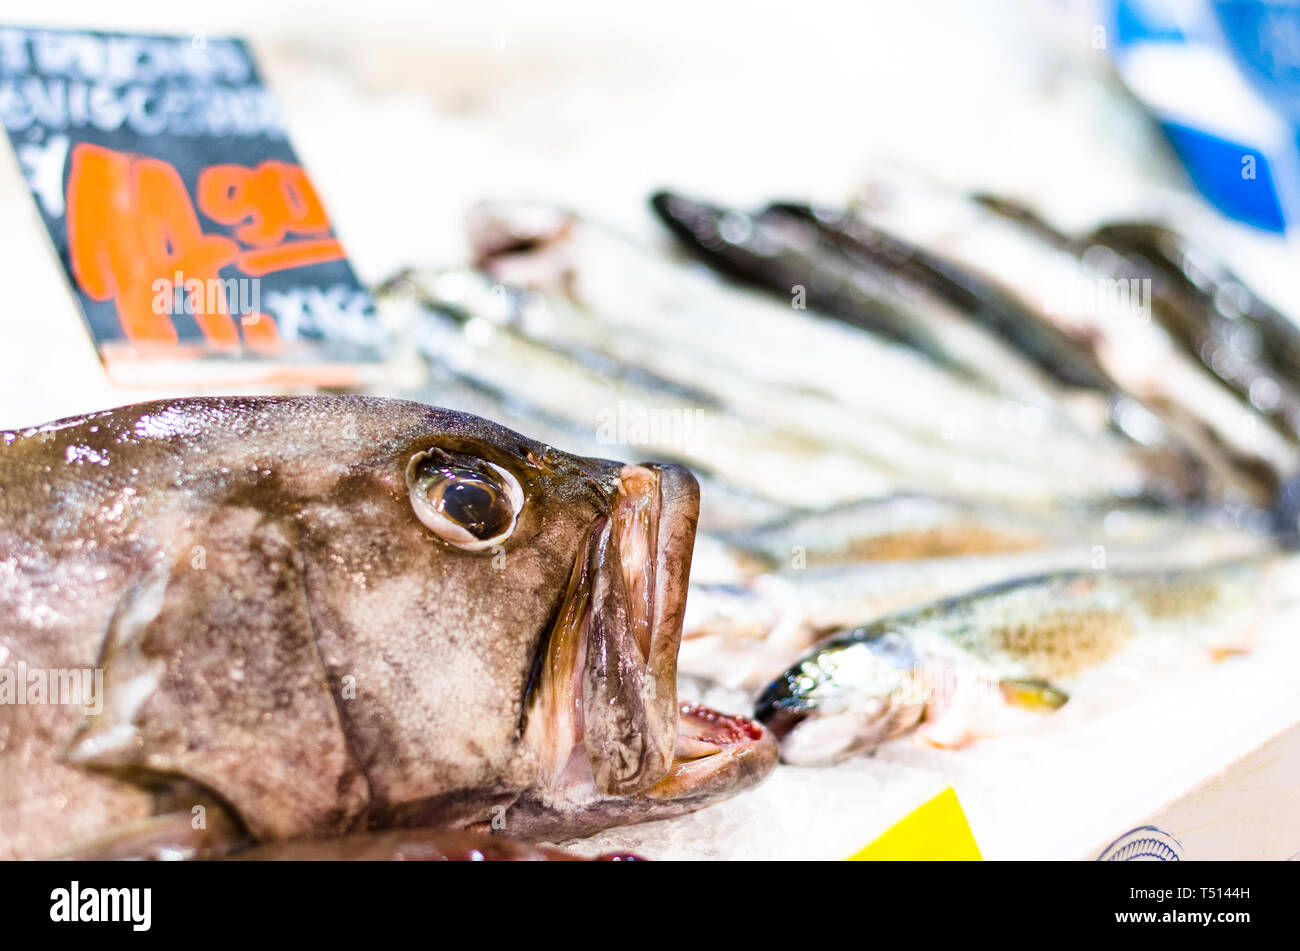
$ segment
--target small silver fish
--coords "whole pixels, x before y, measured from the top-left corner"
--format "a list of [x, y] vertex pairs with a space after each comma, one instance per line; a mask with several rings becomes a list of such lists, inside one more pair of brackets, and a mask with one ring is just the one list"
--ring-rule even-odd
[[783, 761], [804, 765], [830, 762], [866, 750], [921, 727], [927, 740], [940, 746], [960, 746], [981, 735], [1006, 706], [1052, 711], [1069, 698], [1058, 682], [1111, 660], [1144, 635], [1173, 630], [1195, 649], [1223, 654], [1245, 650], [1255, 623], [1276, 603], [1281, 568], [1290, 560], [1273, 556], [1231, 562], [1199, 570], [1067, 572], [1008, 581], [889, 616], [824, 638], [759, 695], [755, 715], [780, 737]]

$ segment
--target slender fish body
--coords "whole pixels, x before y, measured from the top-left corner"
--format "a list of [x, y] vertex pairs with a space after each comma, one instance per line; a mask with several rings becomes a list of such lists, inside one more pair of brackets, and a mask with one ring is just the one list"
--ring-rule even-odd
[[810, 296], [809, 303], [816, 309], [911, 348], [956, 375], [994, 385], [985, 368], [945, 337], [955, 328], [952, 322], [925, 321], [886, 296], [882, 287], [869, 280], [836, 255], [826, 253], [810, 229], [800, 228], [796, 221], [771, 221], [663, 191], [653, 196], [650, 203], [667, 227], [694, 253], [721, 272], [759, 284], [784, 295], [797, 295], [801, 288]]
[[[571, 358], [584, 370], [600, 372], [616, 384], [628, 383], [620, 401], [640, 407], [658, 391], [661, 414], [670, 399], [693, 402], [698, 422], [706, 411], [815, 442], [827, 453], [851, 454], [899, 486], [924, 478], [944, 490], [967, 495], [1051, 501], [1061, 498], [1101, 498], [1143, 491], [1145, 472], [1122, 454], [1101, 452], [1087, 440], [1061, 440], [1059, 451], [1030, 460], [959, 450], [939, 433], [916, 434], [878, 417], [849, 412], [835, 401], [818, 393], [757, 385], [738, 370], [692, 354], [666, 350], [633, 329], [612, 332], [602, 321], [560, 298], [505, 288], [482, 276], [461, 271], [415, 278], [422, 302], [456, 313], [469, 313], [496, 332], [517, 336], [529, 345]], [[680, 446], [657, 445], [658, 453], [678, 451], [696, 468], [709, 472], [703, 427], [699, 431], [679, 434]], [[817, 507], [817, 484], [807, 486], [811, 497], [792, 500], [797, 507]], [[431, 358], [446, 360], [449, 347], [424, 348]], [[482, 359], [494, 359], [495, 346]]]
[[1010, 504], [916, 492], [905, 492], [881, 498], [864, 500], [818, 512], [796, 513], [768, 522], [717, 533], [720, 539], [774, 569], [816, 567], [866, 561], [902, 560], [1029, 551], [1069, 545], [1097, 545], [1124, 548], [1157, 545], [1193, 536], [1229, 541], [1240, 535], [1256, 542], [1270, 527], [1268, 512], [1246, 509], [1233, 512], [1215, 509], [1202, 513], [1112, 502], [1057, 507], [1047, 511]]
[[612, 374], [608, 365], [594, 366], [569, 351], [494, 325], [473, 313], [442, 306], [426, 314], [418, 330], [422, 353], [484, 389], [526, 392], [542, 411], [588, 426], [611, 450], [630, 443], [643, 452], [682, 458], [743, 489], [779, 505], [791, 503], [790, 486], [769, 476], [771, 472], [801, 472], [811, 493], [797, 502], [814, 507], [887, 492], [894, 488], [898, 479], [871, 462], [806, 435], [763, 425], [728, 412], [696, 393], [683, 389], [641, 369]]
[[686, 615], [680, 668], [688, 674], [732, 686], [761, 687], [796, 660], [799, 654], [828, 633], [995, 583], [1047, 573], [1148, 570], [1183, 568], [1193, 570], [1222, 560], [1261, 556], [1275, 550], [1268, 535], [1191, 526], [1154, 532], [1139, 540], [1141, 532], [1106, 531], [1100, 523], [1096, 534], [1022, 550], [951, 555], [903, 560], [840, 562], [802, 569], [789, 568], [726, 581], [692, 580]]
[[[958, 379], [927, 362], [795, 306], [783, 307], [734, 289], [724, 289], [679, 266], [672, 266], [586, 219], [570, 218], [549, 243], [534, 239], [505, 253], [499, 240], [478, 239], [494, 306], [471, 305], [538, 342], [576, 352], [596, 351], [619, 367], [640, 367], [657, 378], [708, 392], [726, 411], [757, 423], [810, 436], [831, 447], [859, 455], [903, 485], [924, 481], [961, 494], [1053, 500], [1138, 495], [1186, 498], [1200, 490], [1195, 474], [1185, 462], [1136, 450], [1106, 434], [1102, 402], [1077, 393], [1060, 402], [1054, 383], [995, 338], [967, 347], [985, 370], [1004, 380], [1034, 376], [1034, 383], [1012, 398]], [[928, 314], [951, 306], [915, 281], [897, 303]], [[496, 209], [492, 236], [503, 230], [527, 234], [537, 215], [506, 207]], [[419, 292], [430, 300], [446, 298], [441, 286], [468, 280], [456, 275], [425, 275]], [[955, 342], [984, 332], [952, 312], [945, 336]], [[492, 279], [520, 282], [535, 292], [521, 295]], [[1043, 454], [1039, 440], [1050, 437], [1055, 451]], [[881, 274], [881, 288], [892, 288], [895, 276]], [[679, 347], [684, 335], [693, 340], [690, 348]], [[617, 287], [607, 283], [611, 273], [619, 276]], [[488, 296], [481, 286], [467, 296]], [[787, 223], [807, 231], [803, 222], [792, 219]]]
[[1295, 446], [1273, 429], [1255, 408], [1246, 404], [1175, 342], [1150, 315], [1143, 295], [1104, 293], [1097, 275], [1089, 273], [1072, 250], [1043, 240], [1039, 233], [986, 207], [915, 179], [893, 178], [867, 186], [859, 202], [860, 211], [879, 227], [902, 236], [997, 284], [1088, 350], [1111, 379], [1128, 394], [1159, 415], [1160, 421], [1209, 468], [1214, 480], [1213, 494], [1246, 499], [1264, 507], [1272, 504], [1281, 482], [1294, 475], [1300, 462]]
[[1212, 656], [1244, 650], [1261, 615], [1277, 603], [1279, 570], [1288, 559], [1262, 556], [1194, 570], [1064, 572], [1008, 581], [895, 614], [827, 636], [767, 687], [756, 701], [757, 717], [780, 737], [784, 761], [801, 764], [832, 762], [920, 728], [925, 739], [937, 745], [960, 746], [986, 733], [1006, 707], [1055, 710], [1069, 699], [1062, 682], [1121, 655], [1139, 639], [1165, 634], [1184, 648]]
[[[1097, 430], [1078, 431], [1043, 408], [1024, 404], [948, 374], [913, 351], [819, 316], [793, 300], [784, 304], [769, 295], [716, 279], [702, 267], [686, 266], [582, 217], [553, 239], [501, 257], [484, 251], [483, 265], [488, 275], [504, 284], [542, 291], [552, 303], [560, 296], [572, 303], [574, 315], [586, 318], [586, 337], [626, 348], [638, 341], [653, 354], [696, 361], [707, 369], [694, 375], [700, 386], [722, 373], [780, 393], [822, 394], [835, 412], [873, 428], [888, 426], [963, 453], [1014, 460], [1026, 466], [1042, 466], [1046, 460], [1034, 440], [1050, 435], [1063, 453], [1075, 453], [1087, 448], [1095, 458]], [[540, 320], [542, 333], [561, 333], [559, 309], [549, 308], [549, 319]], [[497, 208], [496, 216], [509, 220], [529, 209]], [[683, 355], [681, 340], [692, 341]], [[636, 364], [648, 356], [626, 358]]]
[[1300, 356], [1300, 333], [1291, 322], [1258, 299], [1209, 254], [1168, 229], [1152, 224], [1120, 223], [1100, 227], [1072, 245], [1090, 272], [1117, 280], [1150, 282], [1152, 314], [1184, 351], [1292, 441], [1300, 435], [1300, 392], [1295, 359]]

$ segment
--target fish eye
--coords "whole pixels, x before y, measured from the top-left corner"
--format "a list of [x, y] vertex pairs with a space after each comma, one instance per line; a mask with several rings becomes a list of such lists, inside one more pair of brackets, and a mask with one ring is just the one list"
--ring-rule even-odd
[[437, 451], [424, 451], [412, 457], [406, 469], [406, 481], [413, 510], [421, 522], [443, 540], [465, 551], [484, 550], [505, 541], [512, 533], [523, 504], [523, 492], [517, 479], [503, 468], [485, 460], [453, 456]]

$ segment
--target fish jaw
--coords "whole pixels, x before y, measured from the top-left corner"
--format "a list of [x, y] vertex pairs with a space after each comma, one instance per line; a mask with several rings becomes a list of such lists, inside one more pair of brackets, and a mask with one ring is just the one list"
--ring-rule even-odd
[[687, 703], [680, 705], [673, 762], [663, 776], [647, 788], [622, 796], [603, 793], [597, 787], [587, 758], [576, 753], [553, 785], [526, 791], [510, 809], [506, 821], [509, 834], [529, 840], [558, 840], [589, 835], [613, 826], [672, 818], [724, 800], [761, 783], [777, 764], [779, 753], [775, 736], [764, 725], [744, 716], [725, 714], [697, 704]]
[[621, 468], [613, 512], [605, 530], [598, 533], [589, 552], [592, 583], [582, 680], [583, 742], [597, 787], [606, 794], [624, 795], [651, 785], [667, 772], [672, 762], [676, 729], [676, 664], [695, 521], [698, 515], [698, 489], [686, 469], [629, 465]]
[[511, 810], [510, 829], [532, 837], [556, 833], [589, 833], [615, 824], [676, 815], [727, 797], [760, 781], [777, 763], [777, 743], [769, 730], [752, 720], [677, 701], [676, 672], [699, 499], [698, 484], [686, 468], [665, 465], [627, 465], [621, 469], [610, 515], [592, 527], [585, 557], [579, 557], [550, 638], [525, 741], [537, 743], [547, 773], [539, 787], [525, 793]]

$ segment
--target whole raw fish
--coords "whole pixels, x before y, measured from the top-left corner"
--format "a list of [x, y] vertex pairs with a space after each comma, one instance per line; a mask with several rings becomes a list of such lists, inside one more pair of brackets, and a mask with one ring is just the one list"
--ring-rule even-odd
[[773, 738], [753, 722], [676, 702], [676, 659], [698, 507], [698, 485], [680, 466], [630, 465], [569, 455], [482, 419], [408, 401], [325, 397], [172, 400], [93, 413], [0, 436], [0, 854], [12, 858], [59, 854], [189, 856], [255, 843], [324, 838], [398, 827], [496, 832], [529, 840], [687, 812], [758, 782], [776, 761]]
[[1245, 402], [1174, 339], [1151, 314], [1151, 302], [1143, 288], [1089, 271], [1072, 245], [1043, 237], [1043, 228], [1025, 224], [1022, 216], [1008, 215], [984, 202], [970, 200], [916, 177], [892, 173], [868, 183], [859, 199], [858, 210], [875, 226], [916, 244], [996, 285], [1081, 346], [1117, 386], [1159, 417], [1161, 426], [1202, 461], [1210, 476], [1210, 495], [1247, 500], [1260, 507], [1271, 507], [1280, 486], [1300, 469], [1300, 457], [1294, 443], [1277, 432], [1255, 406]]
[[826, 637], [772, 683], [759, 696], [755, 715], [781, 737], [782, 760], [799, 764], [825, 763], [868, 749], [921, 727], [927, 740], [938, 745], [959, 746], [984, 734], [1007, 706], [1056, 710], [1069, 699], [1060, 682], [1115, 658], [1140, 638], [1162, 633], [1209, 655], [1246, 650], [1255, 624], [1275, 605], [1285, 558], [1265, 556], [1198, 569], [1171, 571], [1074, 571], [1011, 580], [895, 614]]

